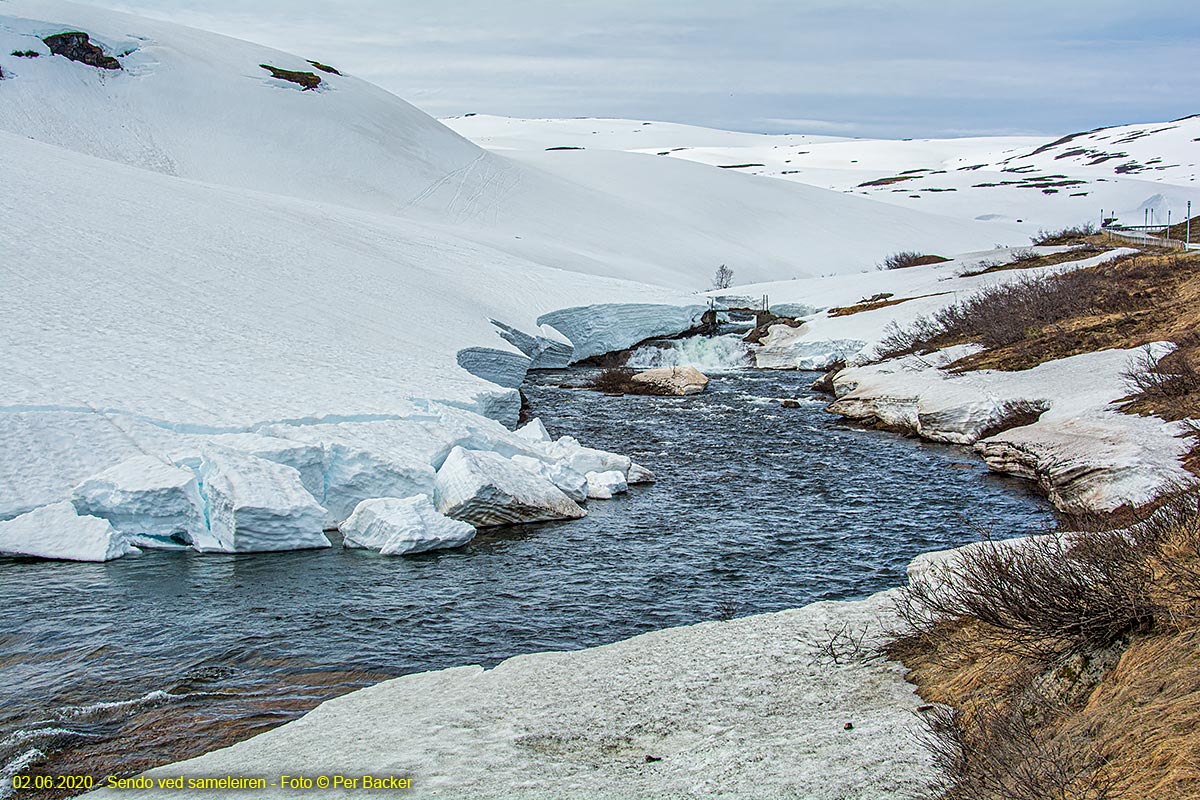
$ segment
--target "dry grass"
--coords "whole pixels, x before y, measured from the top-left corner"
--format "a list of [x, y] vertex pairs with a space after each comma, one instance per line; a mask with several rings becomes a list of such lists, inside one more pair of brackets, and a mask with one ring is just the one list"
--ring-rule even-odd
[[1057, 230], [1049, 231], [1040, 229], [1031, 239], [1033, 244], [1043, 246], [1051, 246], [1070, 245], [1084, 243], [1097, 234], [1097, 228], [1091, 222], [1080, 225], [1068, 227]]
[[1106, 252], [1113, 248], [1088, 242], [1069, 251], [1042, 255], [1031, 249], [1018, 250], [1014, 252], [1012, 259], [1006, 262], [992, 261], [982, 262], [977, 269], [963, 273], [960, 277], [970, 277], [1002, 271], [1034, 268], [1052, 266], [1076, 261]]
[[1160, 358], [1148, 347], [1132, 359], [1124, 376], [1132, 394], [1122, 409], [1132, 413], [1158, 416], [1167, 420], [1200, 419], [1200, 332], [1193, 331], [1179, 336], [1174, 351]]
[[[1200, 799], [1200, 498], [1194, 491], [1175, 494], [1124, 533], [1079, 535], [1071, 545], [1051, 537], [1022, 550], [986, 547], [963, 563], [946, 584], [907, 590], [900, 610], [915, 623], [910, 632], [890, 645], [889, 656], [903, 660], [924, 699], [949, 707], [922, 707], [928, 731], [926, 743], [947, 779], [942, 796], [948, 800], [1191, 800]], [[1112, 608], [1104, 611], [1093, 601], [1103, 594]]]
[[1023, 278], [1015, 282], [986, 289], [964, 302], [917, 321], [906, 329], [892, 329], [880, 348], [883, 357], [934, 350], [951, 345], [977, 341], [989, 349], [953, 364], [955, 370], [983, 369], [1020, 370], [1060, 358], [1111, 348], [1133, 349], [1157, 341], [1181, 341], [1200, 328], [1200, 254], [1143, 252], [1087, 269]]
[[[1187, 237], [1189, 230], [1188, 220], [1172, 225], [1167, 231], [1169, 238], [1178, 241], [1184, 241]], [[1191, 239], [1190, 243], [1200, 243], [1200, 216], [1195, 216], [1190, 221], [1190, 229]]]

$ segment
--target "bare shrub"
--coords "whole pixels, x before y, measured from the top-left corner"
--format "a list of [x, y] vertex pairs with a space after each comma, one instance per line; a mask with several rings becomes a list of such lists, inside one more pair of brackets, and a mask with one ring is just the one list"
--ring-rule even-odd
[[1151, 399], [1172, 400], [1186, 397], [1200, 392], [1200, 371], [1186, 353], [1181, 351], [1157, 358], [1152, 348], [1148, 345], [1132, 358], [1122, 376], [1132, 393]]
[[945, 262], [947, 259], [939, 256], [912, 251], [900, 251], [887, 256], [877, 269], [882, 270], [893, 270]]
[[1024, 275], [1013, 281], [987, 287], [965, 300], [914, 321], [907, 329], [892, 328], [887, 330], [877, 350], [879, 358], [889, 358], [910, 353], [925, 353], [950, 344], [973, 341], [990, 348], [1001, 347], [1025, 340], [1043, 329], [1067, 319], [1092, 312], [1105, 313], [1129, 312], [1150, 301], [1135, 295], [1120, 281], [1112, 280], [1104, 269], [1095, 268], [1038, 275]]
[[889, 644], [888, 653], [909, 663], [923, 696], [940, 704], [919, 707], [926, 730], [921, 739], [943, 774], [943, 800], [1107, 800], [1159, 797], [1191, 797], [1200, 770], [1193, 753], [1200, 712], [1193, 693], [1200, 671], [1196, 657], [1200, 631], [1200, 487], [1183, 483], [1163, 494], [1152, 507], [1131, 512], [1123, 530], [1074, 534], [1068, 539], [1048, 537], [1017, 543], [988, 543], [964, 552], [954, 564], [915, 576], [897, 608], [914, 630]]
[[589, 383], [587, 387], [608, 394], [652, 394], [651, 388], [646, 384], [633, 381], [632, 376], [636, 373], [630, 369], [611, 368], [600, 371]]
[[714, 273], [712, 289], [728, 289], [732, 284], [734, 271], [726, 265], [722, 263]]
[[853, 625], [847, 622], [836, 628], [826, 626], [822, 637], [808, 642], [816, 651], [813, 659], [813, 663], [824, 664], [842, 665], [864, 661], [877, 657], [881, 654], [880, 648], [869, 642], [870, 624]]
[[932, 570], [914, 577], [903, 592], [908, 613], [919, 619], [967, 619], [980, 621], [1003, 633], [1002, 646], [1017, 654], [1038, 659], [1052, 659], [1085, 650], [1104, 648], [1130, 632], [1148, 626], [1154, 619], [1155, 606], [1151, 590], [1153, 571], [1135, 539], [1120, 532], [1098, 532], [1076, 536], [1071, 543], [1057, 536], [1036, 537], [1016, 547], [989, 541], [961, 553], [953, 570]]
[[1018, 248], [1010, 251], [1011, 263], [1020, 264], [1038, 260], [1041, 256], [1034, 250], [1029, 248]]
[[740, 610], [740, 604], [733, 600], [726, 599], [718, 602], [714, 610], [716, 618], [721, 621], [730, 621], [736, 618]]
[[1097, 229], [1093, 223], [1089, 222], [1079, 225], [1066, 227], [1056, 230], [1046, 230], [1040, 229], [1031, 239], [1032, 244], [1040, 246], [1060, 246], [1080, 243], [1097, 233]]
[[1160, 619], [1175, 621], [1183, 617], [1194, 622], [1200, 618], [1200, 489], [1194, 486], [1178, 487], [1168, 494], [1159, 506], [1130, 528], [1130, 534], [1144, 549], [1155, 573], [1160, 591]]

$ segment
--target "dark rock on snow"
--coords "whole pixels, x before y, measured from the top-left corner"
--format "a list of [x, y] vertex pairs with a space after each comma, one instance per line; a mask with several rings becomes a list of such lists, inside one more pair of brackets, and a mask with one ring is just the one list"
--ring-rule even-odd
[[315, 89], [321, 84], [322, 79], [314, 73], [297, 71], [286, 70], [265, 64], [260, 64], [260, 67], [271, 72], [272, 77], [294, 83], [301, 86], [303, 91]]
[[116, 58], [105, 54], [99, 46], [91, 42], [88, 34], [81, 32], [65, 32], [46, 37], [43, 40], [52, 53], [89, 66], [111, 70], [119, 70], [123, 67]]
[[343, 74], [337, 69], [333, 67], [314, 60], [307, 60], [311, 65], [320, 71], [339, 76]]

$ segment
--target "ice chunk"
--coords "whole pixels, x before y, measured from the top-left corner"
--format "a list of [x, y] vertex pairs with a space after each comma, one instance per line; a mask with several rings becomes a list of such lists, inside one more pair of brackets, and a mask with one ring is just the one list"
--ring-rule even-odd
[[302, 482], [306, 489], [319, 501], [324, 497], [326, 450], [321, 442], [294, 439], [260, 433], [238, 433], [213, 436], [213, 441], [223, 446], [297, 469], [300, 473]]
[[535, 418], [514, 432], [515, 435], [532, 441], [538, 442], [549, 443], [552, 439], [545, 426], [539, 418]]
[[322, 531], [326, 512], [303, 486], [300, 474], [296, 469], [256, 457], [221, 449], [207, 452], [201, 470], [202, 490], [207, 502], [209, 531], [194, 543], [198, 550], [220, 552], [261, 552], [329, 547], [330, 543]]
[[203, 507], [195, 474], [153, 455], [141, 455], [128, 459], [85, 480], [73, 490], [72, 501], [78, 513], [106, 519], [117, 530], [136, 539], [137, 544], [148, 547], [179, 546], [192, 543], [194, 535], [205, 530]]
[[588, 498], [588, 482], [585, 476], [564, 464], [558, 463], [548, 463], [544, 461], [526, 456], [516, 455], [511, 458], [513, 463], [551, 482], [572, 500], [576, 502], [582, 502]]
[[102, 562], [140, 551], [130, 543], [128, 536], [114, 528], [107, 520], [88, 515], [80, 516], [71, 501], [61, 501], [28, 512], [11, 520], [0, 523], [0, 554], [34, 557], [47, 559]]
[[350, 517], [339, 526], [346, 547], [376, 550], [384, 555], [401, 555], [463, 546], [472, 540], [477, 532], [470, 524], [447, 517], [438, 512], [427, 495], [422, 494], [414, 497], [368, 499], [359, 503]]
[[494, 452], [470, 451], [456, 446], [437, 473], [436, 486], [437, 509], [442, 513], [480, 527], [583, 517], [587, 513], [550, 481], [536, 475]]
[[586, 476], [588, 497], [595, 499], [610, 499], [616, 494], [626, 492], [628, 487], [625, 473], [616, 470], [603, 472], [589, 472]]
[[572, 363], [577, 362], [593, 356], [625, 349], [636, 343], [655, 337], [672, 336], [687, 331], [698, 324], [707, 307], [702, 305], [678, 306], [630, 303], [609, 303], [561, 309], [540, 316], [538, 325], [550, 325], [573, 344]]
[[570, 344], [539, 336], [533, 336], [496, 320], [491, 321], [501, 331], [500, 335], [523, 352], [530, 360], [529, 369], [563, 369], [569, 365], [574, 350]]
[[582, 446], [573, 437], [565, 436], [547, 446], [547, 452], [553, 458], [558, 460], [585, 476], [589, 472], [603, 472], [617, 470], [627, 474], [632, 465], [631, 459], [625, 456]]
[[[436, 427], [456, 445], [468, 450], [489, 450], [507, 458], [518, 454], [546, 460], [554, 460], [548, 456], [545, 442], [535, 441], [532, 436], [519, 435], [498, 422], [463, 410], [439, 404], [432, 404], [431, 409], [436, 415]], [[441, 466], [440, 460], [435, 466]]]
[[531, 361], [527, 356], [486, 347], [468, 347], [457, 352], [457, 363], [467, 372], [503, 387], [513, 389], [518, 388], [524, 380]]
[[627, 483], [630, 485], [652, 483], [656, 481], [656, 476], [651, 470], [635, 462], [632, 463], [627, 475]]
[[360, 502], [367, 499], [383, 497], [402, 497], [433, 493], [435, 472], [429, 464], [401, 452], [364, 449], [338, 443], [329, 445], [330, 458], [326, 478], [324, 500], [329, 512], [329, 519], [335, 523], [347, 519]]

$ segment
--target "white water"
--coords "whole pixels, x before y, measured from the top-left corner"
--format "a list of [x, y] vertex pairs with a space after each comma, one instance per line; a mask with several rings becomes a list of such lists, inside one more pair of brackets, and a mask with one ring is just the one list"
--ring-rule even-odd
[[663, 367], [691, 366], [705, 373], [717, 373], [739, 370], [751, 366], [748, 346], [742, 339], [742, 333], [714, 337], [699, 336], [665, 342], [660, 345], [644, 345], [632, 352], [626, 366], [639, 369], [647, 369]]

